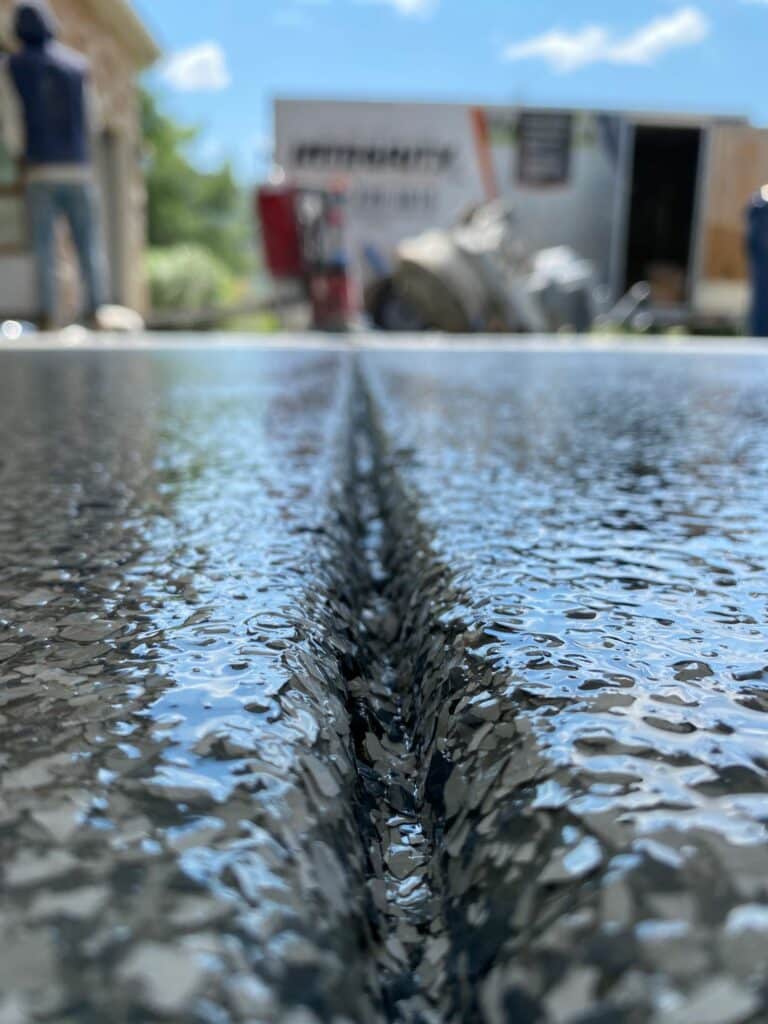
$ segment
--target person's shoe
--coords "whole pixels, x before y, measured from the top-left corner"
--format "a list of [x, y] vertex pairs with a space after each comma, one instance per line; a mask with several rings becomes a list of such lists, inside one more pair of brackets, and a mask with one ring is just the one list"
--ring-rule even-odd
[[96, 313], [97, 329], [113, 333], [139, 333], [145, 330], [145, 322], [142, 316], [136, 311], [125, 306], [114, 304], [100, 306]]

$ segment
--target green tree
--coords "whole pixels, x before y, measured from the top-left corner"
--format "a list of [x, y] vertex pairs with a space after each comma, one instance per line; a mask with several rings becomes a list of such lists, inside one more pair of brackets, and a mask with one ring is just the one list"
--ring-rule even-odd
[[253, 250], [247, 197], [236, 181], [231, 166], [227, 163], [214, 172], [206, 173], [195, 167], [189, 156], [189, 148], [199, 135], [198, 129], [180, 124], [163, 111], [157, 100], [150, 92], [143, 90], [141, 96], [142, 123], [146, 164], [145, 170], [148, 195], [148, 238], [150, 246], [160, 248], [183, 245], [203, 246], [236, 275], [243, 275], [253, 267]]

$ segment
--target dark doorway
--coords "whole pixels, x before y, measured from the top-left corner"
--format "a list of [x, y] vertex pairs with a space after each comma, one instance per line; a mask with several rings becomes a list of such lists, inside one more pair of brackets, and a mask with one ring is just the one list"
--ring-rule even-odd
[[627, 247], [626, 280], [627, 289], [639, 281], [646, 281], [651, 285], [653, 303], [660, 306], [683, 305], [690, 295], [690, 266], [701, 143], [701, 130], [697, 129], [638, 126], [635, 131], [631, 197]]

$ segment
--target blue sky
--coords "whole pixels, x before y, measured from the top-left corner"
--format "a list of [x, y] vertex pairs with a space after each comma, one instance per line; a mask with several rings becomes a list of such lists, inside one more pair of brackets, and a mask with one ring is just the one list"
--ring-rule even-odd
[[271, 99], [276, 95], [435, 99], [688, 110], [745, 114], [768, 125], [768, 0], [646, 0], [641, 4], [622, 4], [612, 0], [394, 0], [220, 0], [192, 5], [188, 0], [134, 0], [164, 51], [166, 59], [148, 76], [174, 113], [205, 128], [196, 156], [202, 164], [232, 157], [243, 180], [254, 180], [266, 172], [271, 134]]

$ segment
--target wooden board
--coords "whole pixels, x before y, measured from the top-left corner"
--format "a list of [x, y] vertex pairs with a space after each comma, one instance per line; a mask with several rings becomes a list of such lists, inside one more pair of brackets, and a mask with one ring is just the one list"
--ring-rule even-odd
[[752, 193], [768, 182], [768, 133], [744, 124], [717, 124], [710, 129], [706, 185], [702, 218], [702, 252], [701, 277], [706, 280], [744, 281], [749, 276], [745, 246], [745, 211]]

